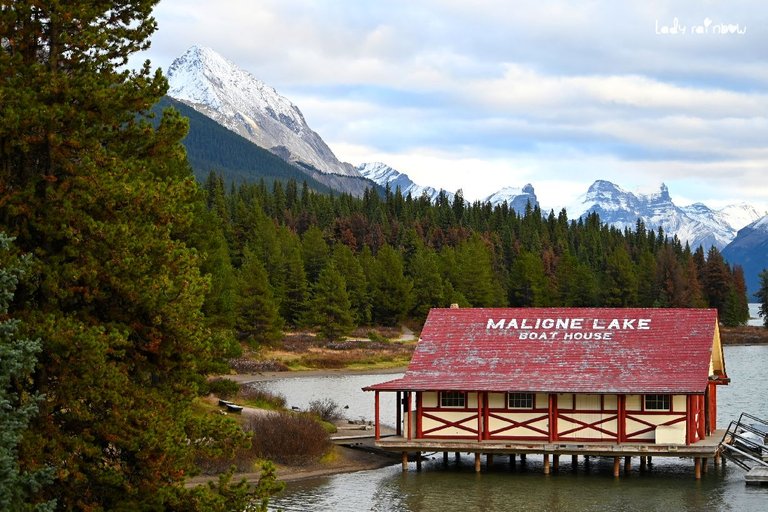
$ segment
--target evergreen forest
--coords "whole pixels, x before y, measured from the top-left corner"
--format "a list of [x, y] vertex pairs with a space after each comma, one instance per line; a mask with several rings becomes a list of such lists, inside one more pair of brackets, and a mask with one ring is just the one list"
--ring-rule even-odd
[[[310, 328], [332, 338], [348, 333], [356, 326], [422, 322], [431, 307], [447, 307], [454, 302], [461, 307], [716, 307], [723, 324], [733, 326], [743, 324], [749, 317], [743, 272], [739, 266], [732, 268], [715, 249], [691, 248], [660, 230], [649, 230], [638, 220], [634, 230], [620, 230], [601, 223], [596, 213], [582, 219], [569, 220], [566, 211], [545, 213], [529, 205], [524, 213], [486, 203], [467, 203], [459, 192], [452, 201], [443, 193], [434, 202], [387, 189], [383, 196], [369, 189], [362, 198], [318, 193], [294, 181], [226, 186], [221, 176], [211, 172], [204, 184], [211, 238], [217, 241], [217, 258], [205, 262], [220, 290], [216, 305], [210, 304], [208, 314], [218, 316], [222, 325], [233, 325], [241, 340], [262, 343], [279, 338], [281, 329]], [[258, 300], [260, 318], [243, 318], [246, 311], [252, 312]]]

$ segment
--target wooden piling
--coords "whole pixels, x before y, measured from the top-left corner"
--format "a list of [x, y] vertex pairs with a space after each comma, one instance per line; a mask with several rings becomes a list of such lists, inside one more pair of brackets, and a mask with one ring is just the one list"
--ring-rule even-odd
[[421, 471], [422, 467], [422, 461], [421, 452], [416, 452], [416, 465], [417, 471]]
[[552, 468], [556, 473], [559, 469], [559, 455], [557, 454], [553, 454], [552, 458], [553, 458]]
[[632, 465], [630, 456], [625, 456], [625, 462], [624, 467], [625, 473], [630, 473], [631, 471], [631, 465]]
[[526, 454], [522, 453], [524, 454], [520, 454], [520, 460], [523, 465], [526, 461]]
[[509, 461], [511, 466], [515, 466], [516, 464], [516, 455], [513, 453], [509, 455]]
[[576, 469], [578, 464], [578, 455], [574, 454], [571, 456], [571, 460], [572, 468], [575, 469]]
[[700, 481], [701, 477], [701, 458], [699, 457], [695, 457], [694, 460], [694, 465], [695, 479]]
[[447, 451], [444, 451], [443, 454], [443, 465], [446, 466], [448, 465], [449, 456]]
[[620, 474], [620, 457], [614, 457], [613, 472], [613, 476], [618, 478]]
[[475, 468], [475, 472], [479, 473], [481, 470], [481, 455], [479, 452], [475, 452], [475, 459], [474, 464]]
[[647, 461], [647, 457], [645, 456], [641, 456], [640, 459], [640, 470], [643, 471], [646, 469]]
[[494, 458], [494, 455], [490, 453], [486, 454], [486, 464], [487, 468], [491, 468], [489, 467], [492, 466]]
[[543, 470], [544, 474], [546, 475], [550, 474], [550, 462], [549, 455], [545, 453], [543, 456], [544, 469]]
[[702, 473], [705, 474], [707, 473], [708, 459], [709, 458], [702, 458]]
[[403, 472], [407, 472], [408, 468], [408, 452], [404, 451], [402, 453], [402, 470]]

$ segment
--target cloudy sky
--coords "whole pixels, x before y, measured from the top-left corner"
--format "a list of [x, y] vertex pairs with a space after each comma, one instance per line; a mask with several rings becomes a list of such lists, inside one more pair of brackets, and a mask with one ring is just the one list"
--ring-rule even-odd
[[355, 164], [382, 160], [421, 184], [463, 191], [468, 199], [481, 199], [503, 187], [532, 183], [544, 208], [568, 206], [597, 179], [607, 179], [632, 192], [654, 192], [665, 182], [676, 205], [702, 202], [714, 208], [743, 201], [768, 210], [768, 7], [763, 0], [634, 1], [466, 0], [244, 0], [161, 0], [154, 13], [159, 26], [150, 50], [141, 56], [164, 69], [192, 45], [209, 46], [273, 87], [299, 107], [312, 128], [321, 135], [340, 159]]

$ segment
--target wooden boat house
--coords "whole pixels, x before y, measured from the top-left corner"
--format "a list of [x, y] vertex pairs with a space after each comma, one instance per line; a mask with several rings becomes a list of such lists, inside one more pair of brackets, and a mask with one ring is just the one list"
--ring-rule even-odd
[[[403, 452], [405, 462], [409, 451], [475, 452], [478, 471], [480, 454], [544, 453], [546, 471], [550, 455], [572, 454], [615, 456], [617, 473], [618, 457], [661, 455], [688, 456], [695, 458], [698, 478], [701, 459], [715, 455], [717, 442], [708, 442], [717, 425], [717, 385], [728, 384], [715, 309], [549, 308], [460, 309], [432, 309], [404, 377], [363, 388], [375, 392], [375, 430], [377, 447]], [[396, 435], [381, 437], [379, 393], [397, 392]]]

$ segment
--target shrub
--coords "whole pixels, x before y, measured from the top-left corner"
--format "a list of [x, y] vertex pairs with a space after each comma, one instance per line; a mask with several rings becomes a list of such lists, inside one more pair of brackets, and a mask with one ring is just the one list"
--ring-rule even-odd
[[322, 420], [330, 423], [342, 418], [342, 412], [339, 404], [330, 398], [324, 398], [322, 399], [313, 400], [309, 402], [309, 412], [315, 415]]
[[241, 387], [237, 397], [248, 402], [250, 405], [261, 408], [274, 409], [280, 409], [286, 406], [287, 400], [285, 396], [278, 393], [274, 393], [259, 387], [258, 383], [251, 383]]
[[247, 427], [252, 433], [252, 450], [260, 457], [270, 459], [280, 463], [291, 465], [301, 465], [315, 462], [328, 452], [332, 445], [324, 428], [311, 415], [282, 412], [252, 417]]
[[236, 395], [240, 389], [240, 385], [236, 382], [225, 378], [218, 378], [210, 380], [207, 384], [208, 392], [222, 398], [230, 398]]

